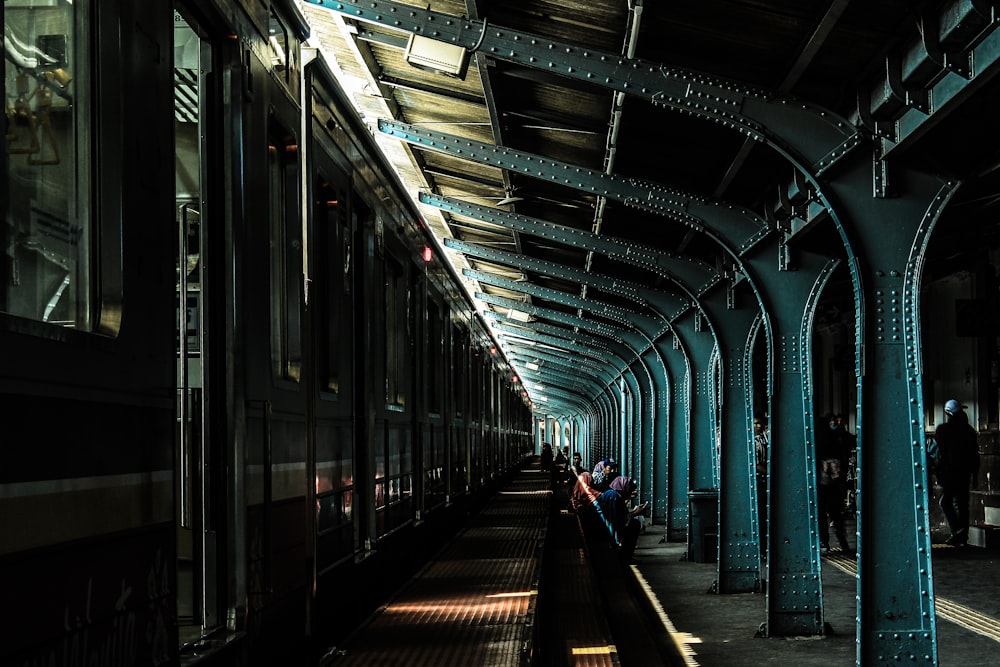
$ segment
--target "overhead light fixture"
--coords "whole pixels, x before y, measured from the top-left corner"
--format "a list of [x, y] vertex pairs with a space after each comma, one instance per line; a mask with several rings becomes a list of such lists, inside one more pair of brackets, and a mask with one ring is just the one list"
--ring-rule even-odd
[[417, 35], [411, 33], [404, 55], [405, 60], [412, 66], [425, 70], [442, 74], [464, 80], [469, 60], [468, 51], [463, 47]]
[[531, 322], [531, 316], [529, 313], [518, 310], [511, 308], [508, 312], [508, 317], [513, 320], [521, 322]]
[[536, 371], [539, 370], [539, 365], [536, 363], [532, 362], [528, 362], [526, 363], [526, 367], [527, 369]]

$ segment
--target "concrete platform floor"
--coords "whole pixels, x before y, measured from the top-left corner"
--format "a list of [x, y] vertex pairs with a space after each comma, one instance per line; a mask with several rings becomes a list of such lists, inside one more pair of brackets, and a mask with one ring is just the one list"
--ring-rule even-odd
[[[684, 560], [685, 543], [661, 542], [662, 530], [650, 525], [639, 541], [632, 572], [646, 582], [665, 612], [680, 641], [688, 642], [691, 664], [706, 667], [775, 665], [802, 665], [847, 666], [855, 664], [855, 579], [851, 572], [855, 561], [834, 550], [824, 559], [822, 568], [826, 619], [835, 634], [813, 638], [755, 638], [755, 633], [766, 618], [764, 594], [719, 595], [709, 592], [717, 576], [715, 563], [698, 563]], [[971, 547], [953, 547], [935, 543], [933, 553], [935, 593], [937, 597], [939, 664], [944, 667], [974, 667], [1000, 664], [1000, 551]], [[943, 542], [945, 535], [934, 535], [935, 542]]]

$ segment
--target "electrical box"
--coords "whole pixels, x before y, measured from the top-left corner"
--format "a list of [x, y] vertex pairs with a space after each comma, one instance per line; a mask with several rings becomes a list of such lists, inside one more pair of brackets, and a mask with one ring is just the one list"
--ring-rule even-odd
[[468, 53], [464, 47], [426, 38], [415, 34], [411, 34], [404, 56], [407, 62], [414, 67], [443, 74], [464, 80], [469, 60]]

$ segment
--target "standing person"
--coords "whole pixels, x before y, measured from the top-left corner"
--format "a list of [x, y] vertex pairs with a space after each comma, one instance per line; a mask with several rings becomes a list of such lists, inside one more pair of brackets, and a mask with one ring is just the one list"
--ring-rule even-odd
[[566, 479], [566, 469], [569, 463], [567, 455], [568, 448], [557, 448], [555, 450], [555, 454], [552, 467], [552, 478], [554, 483], [563, 483]]
[[851, 518], [857, 515], [858, 509], [857, 497], [858, 483], [858, 437], [847, 430], [847, 417], [842, 413], [837, 413], [837, 434], [846, 441], [849, 456], [847, 464], [847, 507], [844, 516]]
[[936, 468], [936, 475], [942, 490], [940, 504], [952, 534], [945, 543], [956, 546], [965, 545], [968, 539], [970, 488], [978, 473], [979, 459], [977, 433], [970, 423], [962, 405], [954, 398], [945, 403], [946, 422], [937, 429], [934, 436], [939, 452], [939, 458]]
[[817, 429], [816, 455], [817, 467], [817, 494], [819, 521], [819, 532], [822, 554], [829, 551], [829, 529], [831, 522], [841, 548], [846, 554], [852, 552], [847, 539], [844, 518], [844, 504], [846, 489], [845, 474], [850, 453], [845, 439], [838, 437], [835, 431], [835, 417], [830, 416], [831, 427], [825, 431]]
[[837, 446], [839, 450], [847, 451], [847, 457], [843, 462], [844, 489], [845, 493], [844, 503], [845, 507], [844, 512], [845, 518], [853, 517], [856, 512], [855, 494], [856, 484], [856, 436], [847, 429], [847, 420], [844, 414], [840, 413], [830, 416], [830, 427], [834, 438], [838, 441]]
[[543, 471], [551, 472], [554, 457], [551, 444], [547, 442], [543, 444], [540, 460], [541, 467]]
[[753, 422], [755, 467], [756, 475], [756, 495], [757, 499], [760, 547], [762, 556], [766, 558], [767, 554], [768, 509], [767, 492], [767, 473], [769, 440], [766, 417], [755, 417]]

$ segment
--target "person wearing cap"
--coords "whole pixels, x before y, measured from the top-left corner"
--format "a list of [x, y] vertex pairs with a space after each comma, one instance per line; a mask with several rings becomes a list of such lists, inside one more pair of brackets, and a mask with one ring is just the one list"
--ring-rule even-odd
[[614, 459], [607, 458], [601, 461], [596, 465], [592, 473], [593, 486], [603, 493], [609, 489], [611, 481], [618, 476], [617, 470], [618, 464]]
[[949, 399], [945, 405], [946, 422], [937, 428], [934, 437], [939, 452], [936, 473], [938, 482], [942, 488], [940, 503], [951, 533], [945, 543], [955, 546], [965, 545], [968, 541], [970, 486], [978, 474], [979, 460], [977, 433], [970, 423], [962, 405], [956, 399]]

